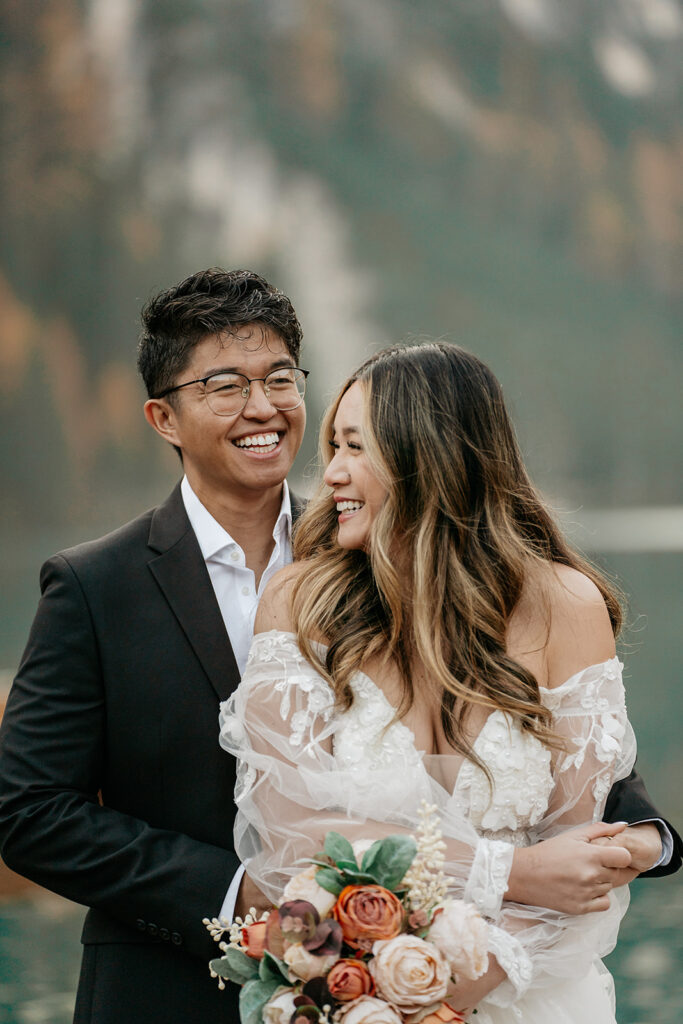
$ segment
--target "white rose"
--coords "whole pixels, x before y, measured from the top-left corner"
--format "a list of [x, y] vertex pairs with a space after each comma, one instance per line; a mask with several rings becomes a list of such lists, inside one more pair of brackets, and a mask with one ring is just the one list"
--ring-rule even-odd
[[415, 936], [403, 934], [387, 941], [375, 942], [373, 946], [373, 959], [368, 963], [379, 994], [404, 1012], [415, 1012], [421, 1007], [440, 1001], [445, 997], [450, 979], [449, 965], [436, 947]]
[[337, 897], [320, 886], [314, 878], [319, 869], [317, 865], [310, 865], [308, 868], [291, 878], [284, 889], [282, 897], [279, 901], [280, 905], [291, 900], [304, 900], [310, 902], [317, 910], [321, 918], [327, 917], [335, 904]]
[[391, 1006], [382, 1000], [368, 996], [362, 996], [342, 1008], [339, 1018], [339, 1024], [401, 1024], [401, 1018]]
[[439, 949], [448, 962], [452, 973], [458, 978], [473, 980], [484, 974], [488, 968], [488, 927], [473, 905], [460, 900], [453, 900], [444, 904], [442, 909], [435, 917], [427, 935], [427, 940]]
[[338, 959], [335, 955], [327, 955], [317, 956], [307, 950], [299, 942], [288, 947], [285, 951], [283, 957], [290, 970], [290, 980], [295, 981], [299, 979], [306, 981], [326, 974]]
[[294, 1000], [296, 994], [294, 990], [288, 988], [282, 987], [277, 989], [275, 993], [263, 1008], [263, 1024], [289, 1024], [290, 1019], [296, 1008]]

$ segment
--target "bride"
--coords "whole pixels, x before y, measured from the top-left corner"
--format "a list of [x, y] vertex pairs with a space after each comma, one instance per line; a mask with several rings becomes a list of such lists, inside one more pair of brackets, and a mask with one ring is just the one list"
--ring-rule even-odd
[[457, 1011], [477, 1007], [477, 1024], [608, 1024], [615, 1020], [613, 985], [599, 958], [613, 949], [629, 890], [605, 884], [589, 914], [575, 917], [504, 900], [514, 851], [582, 823], [599, 820], [611, 785], [630, 773], [636, 745], [626, 717], [621, 671], [614, 640], [621, 619], [617, 599], [605, 580], [566, 544], [526, 473], [497, 380], [480, 360], [454, 345], [428, 344], [410, 348], [389, 348], [372, 357], [346, 382], [321, 426], [325, 480], [297, 526], [294, 563], [271, 582], [260, 604], [249, 662], [239, 689], [221, 708], [221, 744], [238, 758], [236, 849], [251, 878], [274, 903], [303, 858], [315, 854], [330, 828], [353, 840], [415, 830], [422, 800], [437, 806], [444, 835], [449, 892], [475, 904], [490, 923], [489, 970], [481, 979], [453, 984], [448, 1001]]

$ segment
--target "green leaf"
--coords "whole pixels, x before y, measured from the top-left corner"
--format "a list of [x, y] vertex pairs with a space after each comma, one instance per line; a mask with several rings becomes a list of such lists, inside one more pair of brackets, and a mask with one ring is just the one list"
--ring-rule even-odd
[[242, 951], [233, 947], [228, 947], [223, 957], [212, 960], [209, 965], [219, 976], [235, 983], [241, 985], [259, 976], [259, 962], [249, 957]]
[[385, 838], [373, 844], [364, 855], [361, 868], [363, 872], [371, 873], [377, 877], [380, 884], [389, 889], [393, 889], [399, 885], [415, 857], [417, 850], [415, 840], [411, 837], [394, 835]]
[[343, 874], [344, 880], [346, 884], [359, 884], [363, 885], [372, 884], [382, 884], [376, 876], [377, 875], [357, 870], [352, 870], [344, 869]]
[[351, 843], [344, 837], [335, 831], [331, 831], [326, 834], [324, 845], [324, 852], [336, 862], [342, 861], [352, 862], [355, 867], [358, 867]]
[[286, 987], [274, 979], [264, 982], [257, 979], [248, 981], [241, 989], [239, 997], [239, 1008], [241, 1024], [262, 1024], [262, 1010], [265, 1005], [278, 989]]
[[317, 883], [323, 888], [333, 894], [338, 896], [344, 887], [344, 881], [341, 875], [335, 870], [328, 867], [324, 867], [317, 871], [315, 878]]
[[281, 985], [283, 981], [288, 985], [291, 985], [286, 964], [268, 951], [264, 951], [264, 955], [259, 964], [258, 975], [262, 982], [274, 979], [278, 980]]

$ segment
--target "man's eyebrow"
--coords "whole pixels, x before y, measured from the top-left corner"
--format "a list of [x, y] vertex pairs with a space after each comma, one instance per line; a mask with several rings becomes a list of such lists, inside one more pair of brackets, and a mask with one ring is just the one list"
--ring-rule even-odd
[[[247, 377], [243, 370], [234, 366], [232, 367], [220, 366], [213, 369], [209, 369], [206, 373], [202, 374], [202, 377], [210, 376], [221, 373], [232, 373], [241, 375]], [[282, 359], [273, 361], [266, 371], [266, 375], [275, 370], [283, 368], [294, 368], [295, 364], [291, 356]]]

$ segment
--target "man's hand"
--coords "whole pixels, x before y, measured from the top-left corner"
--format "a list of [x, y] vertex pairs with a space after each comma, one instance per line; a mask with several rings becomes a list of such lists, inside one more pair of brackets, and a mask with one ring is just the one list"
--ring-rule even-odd
[[622, 872], [631, 867], [632, 855], [627, 847], [610, 840], [601, 845], [595, 840], [621, 835], [626, 827], [625, 823], [610, 824], [601, 822], [569, 830], [562, 834], [529, 847], [516, 849], [505, 899], [527, 905], [543, 907], [572, 915], [608, 910], [610, 890], [624, 883]]
[[272, 904], [255, 884], [245, 871], [242, 878], [238, 892], [235, 907], [235, 916], [244, 919], [251, 909], [255, 908], [258, 917], [265, 911], [271, 908]]
[[662, 855], [662, 842], [659, 830], [655, 824], [649, 822], [629, 826], [611, 839], [605, 835], [592, 840], [593, 845], [609, 845], [620, 846], [628, 850], [631, 856], [631, 863], [628, 868], [619, 869], [616, 874], [615, 887], [621, 885], [630, 883], [639, 874], [652, 868]]

